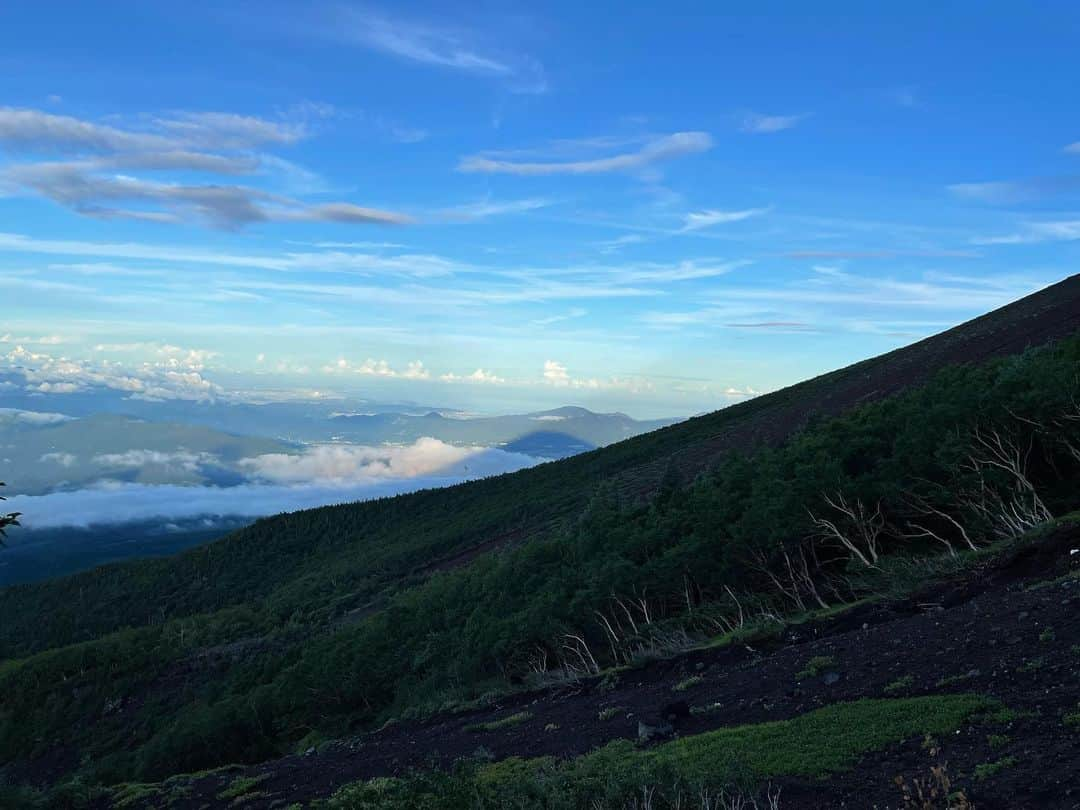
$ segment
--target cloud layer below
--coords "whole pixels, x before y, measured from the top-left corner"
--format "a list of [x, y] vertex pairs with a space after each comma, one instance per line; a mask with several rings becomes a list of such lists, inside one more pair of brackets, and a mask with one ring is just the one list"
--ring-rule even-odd
[[332, 504], [374, 499], [516, 471], [542, 461], [531, 456], [488, 448], [453, 446], [428, 437], [402, 447], [317, 446], [300, 455], [266, 454], [240, 462], [252, 477], [249, 482], [233, 487], [154, 485], [105, 481], [91, 488], [33, 496], [21, 495], [10, 498], [5, 508], [23, 513], [23, 526], [28, 529], [93, 526], [152, 520], [173, 521], [205, 516], [216, 517], [232, 516], [250, 518]]

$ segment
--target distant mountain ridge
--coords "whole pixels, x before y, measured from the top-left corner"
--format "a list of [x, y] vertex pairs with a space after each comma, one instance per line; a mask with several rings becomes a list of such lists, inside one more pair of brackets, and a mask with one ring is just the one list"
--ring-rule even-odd
[[331, 418], [335, 439], [364, 444], [391, 442], [411, 442], [421, 437], [431, 437], [453, 444], [492, 446], [545, 458], [560, 458], [605, 445], [676, 423], [679, 419], [636, 420], [623, 413], [596, 413], [582, 407], [566, 406], [556, 409], [516, 415], [458, 417], [434, 410], [421, 415], [405, 413], [388, 413], [339, 415]]

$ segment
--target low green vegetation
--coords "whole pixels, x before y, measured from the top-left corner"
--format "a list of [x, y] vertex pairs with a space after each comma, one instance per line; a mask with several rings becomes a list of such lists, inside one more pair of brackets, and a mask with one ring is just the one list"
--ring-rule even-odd
[[836, 663], [835, 659], [831, 656], [815, 656], [808, 660], [804, 668], [795, 675], [800, 679], [815, 677], [835, 667]]
[[597, 808], [624, 808], [651, 787], [653, 808], [671, 808], [679, 798], [734, 787], [748, 787], [781, 776], [819, 777], [852, 767], [861, 755], [918, 735], [951, 733], [975, 713], [993, 708], [993, 701], [973, 694], [897, 699], [872, 699], [836, 704], [790, 720], [726, 728], [669, 742], [650, 749], [639, 749], [627, 741], [618, 741], [571, 761], [509, 759], [489, 765], [463, 765], [451, 773], [430, 772], [403, 779], [380, 779], [345, 787], [326, 805], [333, 810], [370, 810], [397, 807], [432, 808], [506, 808], [558, 810], [587, 806]]
[[217, 795], [218, 800], [232, 800], [249, 795], [255, 790], [257, 786], [269, 778], [269, 774], [263, 774], [252, 777], [238, 776], [231, 781], [228, 787]]
[[1036, 658], [1025, 660], [1017, 669], [1018, 672], [1025, 673], [1033, 673], [1039, 671], [1045, 665], [1045, 659], [1042, 657], [1036, 657]]
[[975, 766], [974, 773], [975, 780], [981, 781], [993, 777], [1008, 768], [1015, 766], [1018, 761], [1016, 757], [1008, 756], [993, 762], [985, 763]]
[[959, 685], [973, 678], [975, 676], [970, 672], [951, 676], [946, 676], [938, 680], [935, 685], [937, 688], [941, 688]]
[[913, 675], [908, 674], [888, 684], [884, 687], [883, 692], [890, 695], [895, 694], [909, 690], [914, 685], [915, 679]]
[[467, 731], [478, 732], [487, 732], [496, 731], [522, 724], [530, 720], [533, 716], [530, 712], [522, 711], [499, 719], [487, 722], [469, 725], [465, 727]]
[[673, 691], [678, 692], [686, 691], [698, 685], [704, 681], [703, 677], [699, 675], [692, 675], [676, 683], [672, 688]]
[[608, 721], [620, 715], [625, 710], [621, 707], [608, 707], [598, 712], [598, 721]]
[[998, 748], [1003, 747], [1010, 742], [1010, 736], [999, 734], [989, 734], [987, 737], [987, 743], [992, 748]]
[[1080, 703], [1078, 703], [1075, 711], [1065, 713], [1062, 718], [1063, 724], [1067, 727], [1080, 730]]

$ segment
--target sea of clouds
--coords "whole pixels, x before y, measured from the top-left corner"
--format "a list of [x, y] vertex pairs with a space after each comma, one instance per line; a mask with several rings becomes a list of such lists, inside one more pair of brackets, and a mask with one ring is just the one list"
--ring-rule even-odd
[[235, 465], [247, 479], [236, 486], [190, 486], [171, 484], [147, 484], [104, 480], [79, 490], [10, 497], [3, 510], [23, 512], [22, 524], [28, 529], [72, 526], [83, 527], [151, 520], [181, 520], [205, 516], [251, 518], [325, 505], [378, 498], [427, 488], [448, 486], [469, 480], [521, 470], [543, 460], [494, 448], [453, 446], [432, 438], [422, 438], [409, 445], [395, 446], [319, 445], [298, 454], [271, 453], [239, 460]]

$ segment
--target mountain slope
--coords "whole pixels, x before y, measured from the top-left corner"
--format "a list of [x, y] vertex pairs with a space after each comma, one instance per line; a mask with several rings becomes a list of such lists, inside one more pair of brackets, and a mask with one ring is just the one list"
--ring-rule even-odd
[[[825, 706], [867, 699], [924, 700], [918, 708], [928, 729], [934, 722], [929, 710], [938, 698], [977, 694], [1009, 708], [1009, 715], [971, 719], [949, 734], [935, 753], [923, 746], [920, 734], [861, 752], [852, 771], [823, 780], [782, 772], [771, 780], [781, 790], [782, 808], [900, 806], [902, 794], [893, 781], [897, 773], [910, 780], [926, 778], [931, 766], [946, 762], [955, 787], [981, 808], [1016, 807], [1011, 798], [1032, 789], [1031, 774], [1039, 774], [1039, 808], [1071, 807], [1069, 762], [1080, 756], [1080, 734], [1070, 733], [1060, 719], [1076, 709], [1080, 691], [1071, 678], [1080, 637], [1080, 561], [1070, 561], [1069, 550], [1080, 545], [1080, 523], [1068, 519], [1043, 537], [982, 558], [899, 599], [866, 604], [738, 643], [703, 649], [567, 686], [505, 695], [481, 705], [427, 719], [393, 724], [371, 733], [247, 768], [237, 767], [148, 789], [147, 808], [173, 793], [175, 809], [226, 806], [218, 797], [235, 784], [252, 783], [245, 807], [266, 808], [327, 797], [341, 787], [360, 780], [408, 774], [472, 759], [479, 744], [497, 761], [512, 757], [574, 759], [601, 747], [638, 738], [638, 721], [679, 698], [693, 709], [674, 721], [680, 738], [690, 742], [714, 730], [764, 723], [791, 722]], [[1020, 762], [985, 779], [974, 776], [977, 766], [1012, 759]], [[813, 660], [827, 661], [814, 675], [805, 671]], [[1014, 628], [1006, 639], [998, 638], [1003, 627]], [[520, 722], [499, 724], [508, 717], [524, 717]], [[1054, 641], [1039, 640], [1050, 630]]]
[[[0, 612], [7, 618], [0, 628], [0, 657], [89, 639], [139, 621], [143, 605], [153, 601], [155, 620], [175, 618], [266, 598], [277, 591], [285, 598], [282, 609], [327, 618], [365, 606], [383, 587], [417, 572], [442, 569], [444, 561], [474, 558], [477, 553], [545, 534], [580, 512], [600, 482], [610, 481], [624, 494], [639, 496], [651, 491], [671, 465], [685, 481], [731, 451], [778, 442], [808, 422], [925, 382], [938, 370], [954, 363], [973, 363], [1018, 352], [1070, 335], [1080, 327], [1080, 276], [1074, 276], [1036, 294], [926, 340], [785, 389], [595, 451], [511, 475], [377, 501], [331, 507], [267, 519], [209, 546], [168, 559], [109, 568], [46, 584], [0, 591]], [[342, 588], [328, 580], [352, 580], [356, 587]]]

